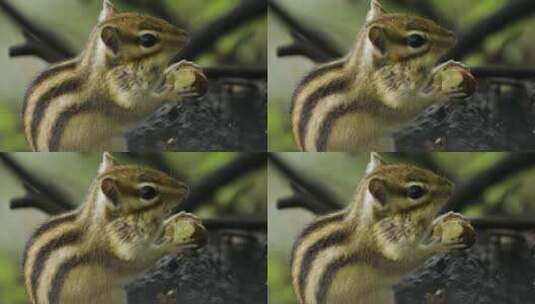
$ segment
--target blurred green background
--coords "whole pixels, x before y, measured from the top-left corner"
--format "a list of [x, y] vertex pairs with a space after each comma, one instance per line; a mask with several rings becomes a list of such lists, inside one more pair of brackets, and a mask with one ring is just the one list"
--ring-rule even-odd
[[[269, 106], [268, 117], [269, 151], [296, 151], [297, 148], [293, 140], [289, 118], [289, 109], [293, 92], [299, 82], [313, 67], [314, 63], [302, 56], [297, 56], [278, 58], [276, 52], [278, 47], [292, 43], [289, 29], [272, 13], [268, 14], [268, 64], [269, 68], [268, 81]], [[357, 34], [362, 25], [369, 6], [369, 0], [278, 0], [274, 1], [301, 23], [313, 30], [318, 30], [336, 43], [339, 49], [345, 52], [352, 48]], [[507, 66], [535, 64], [535, 45], [532, 38], [535, 34], [535, 21], [531, 18], [510, 25], [500, 32], [487, 38], [478, 51], [465, 58], [464, 62], [470, 65], [502, 65]], [[427, 2], [449, 21], [454, 24], [456, 33], [462, 32], [472, 25], [503, 7], [510, 0], [485, 0], [479, 1], [451, 0], [447, 1], [439, 0], [420, 1], [404, 0], [382, 0], [380, 1], [388, 12], [406, 12], [417, 14], [417, 2]]]
[[[268, 270], [269, 304], [297, 304], [292, 288], [289, 273], [289, 260], [293, 243], [299, 234], [316, 216], [304, 209], [291, 209], [277, 210], [277, 200], [293, 195], [289, 181], [270, 163], [268, 167], [268, 240], [269, 248]], [[334, 193], [340, 202], [349, 203], [359, 181], [362, 177], [369, 158], [367, 153], [348, 154], [344, 153], [276, 153], [276, 155], [303, 177], [317, 182]], [[466, 215], [475, 217], [489, 215], [531, 217], [535, 215], [535, 168], [529, 169], [488, 188], [480, 199], [461, 212]], [[427, 157], [456, 177], [456, 185], [461, 184], [507, 157], [509, 153], [453, 153], [409, 154], [409, 158], [405, 155], [390, 153], [381, 153], [388, 163], [406, 163]]]
[[[11, 304], [28, 304], [22, 282], [21, 257], [24, 246], [31, 234], [48, 216], [37, 209], [24, 209], [10, 210], [9, 205], [10, 199], [24, 196], [25, 192], [21, 182], [6, 169], [0, 161], [0, 221], [1, 225], [0, 236], [0, 303]], [[12, 153], [8, 155], [34, 175], [55, 185], [66, 192], [74, 203], [81, 203], [84, 199], [89, 186], [97, 171], [101, 158], [101, 154], [61, 153]], [[220, 189], [213, 198], [195, 213], [203, 218], [221, 217], [233, 215], [238, 216], [242, 215], [262, 218], [266, 216], [267, 169], [263, 168], [251, 173]], [[189, 185], [194, 185], [215, 170], [239, 157], [239, 153], [163, 153], [162, 158], [172, 170], [171, 175], [185, 179]], [[114, 154], [120, 164], [138, 164], [145, 165], [146, 156], [142, 155], [132, 159], [132, 155], [118, 153]]]
[[[16, 25], [0, 9], [0, 65], [2, 69], [0, 76], [0, 151], [29, 151], [22, 130], [20, 117], [25, 89], [34, 77], [47, 66], [47, 63], [36, 57], [24, 57], [8, 58], [8, 47], [21, 44], [25, 41], [20, 28]], [[20, 1], [10, 0], [9, 3], [30, 20], [45, 30], [49, 30], [57, 34], [68, 42], [71, 49], [79, 51], [85, 46], [86, 40], [96, 21], [102, 5], [102, 0], [78, 0], [74, 1], [56, 0], [30, 0]], [[267, 30], [266, 18], [260, 18], [240, 27], [214, 42], [215, 48], [199, 57], [195, 62], [204, 65], [230, 64], [264, 66], [267, 61], [266, 56], [267, 44], [266, 40]], [[120, 11], [134, 11], [147, 13], [146, 6], [156, 7], [157, 2], [161, 4], [167, 14], [187, 25], [189, 33], [193, 33], [215, 19], [229, 12], [239, 4], [241, 0], [183, 0], [179, 1], [165, 0], [145, 1], [112, 0]]]

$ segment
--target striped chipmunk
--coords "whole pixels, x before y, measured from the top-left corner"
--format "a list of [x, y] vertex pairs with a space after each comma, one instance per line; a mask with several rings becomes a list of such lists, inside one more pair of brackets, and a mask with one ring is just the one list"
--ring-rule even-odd
[[26, 138], [32, 150], [37, 151], [123, 151], [127, 148], [123, 133], [167, 101], [178, 101], [190, 96], [201, 96], [207, 91], [207, 80], [199, 67], [192, 63], [184, 60], [169, 66], [172, 59], [188, 43], [188, 36], [185, 31], [157, 18], [131, 13], [119, 13], [109, 0], [104, 0], [98, 23], [93, 30], [84, 51], [78, 57], [52, 65], [33, 80], [26, 93], [22, 113], [23, 125]]
[[300, 149], [304, 151], [391, 151], [395, 149], [391, 134], [431, 105], [443, 103], [451, 99], [463, 99], [475, 93], [476, 80], [462, 63], [450, 61], [434, 66], [456, 44], [456, 37], [452, 32], [427, 19], [411, 15], [386, 13], [378, 0], [371, 0], [371, 7], [364, 25], [351, 52], [344, 58], [318, 66], [301, 81], [294, 94], [291, 109], [291, 120], [294, 137]]
[[291, 273], [294, 290], [301, 304], [394, 304], [394, 296], [392, 288], [402, 277], [423, 264], [426, 259], [434, 255], [447, 252], [451, 250], [469, 248], [475, 241], [475, 232], [469, 222], [460, 214], [450, 212], [436, 217], [439, 211], [450, 197], [453, 187], [452, 182], [429, 171], [409, 165], [386, 165], [377, 154], [373, 153], [365, 175], [358, 186], [353, 200], [345, 210], [324, 216], [317, 219], [303, 231], [295, 243], [292, 254]]
[[204, 245], [207, 233], [200, 220], [192, 214], [183, 212], [171, 213], [188, 194], [188, 187], [184, 183], [156, 170], [134, 166], [116, 165], [109, 154], [105, 152], [98, 174], [90, 188], [86, 201], [79, 209], [52, 218], [38, 228], [26, 245], [23, 261], [23, 267], [26, 289], [32, 304], [127, 304], [124, 286], [138, 274], [150, 267], [161, 257], [168, 254], [182, 254]]

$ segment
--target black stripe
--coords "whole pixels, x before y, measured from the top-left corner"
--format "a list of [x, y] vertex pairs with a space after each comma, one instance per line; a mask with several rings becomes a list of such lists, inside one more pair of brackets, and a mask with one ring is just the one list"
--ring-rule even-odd
[[64, 81], [57, 85], [58, 86], [53, 87], [46, 92], [36, 101], [36, 105], [32, 115], [31, 126], [31, 131], [33, 146], [37, 151], [38, 137], [38, 130], [40, 126], [41, 122], [44, 118], [45, 112], [49, 106], [50, 103], [56, 98], [62, 95], [70, 93], [77, 90], [81, 87], [83, 82], [80, 78], [72, 78]]
[[72, 270], [81, 265], [85, 265], [97, 263], [101, 266], [112, 270], [119, 271], [124, 268], [124, 262], [120, 260], [115, 256], [108, 252], [103, 250], [95, 250], [95, 251], [82, 255], [73, 256], [61, 264], [53, 277], [51, 287], [48, 294], [49, 304], [60, 304], [60, 298], [65, 279]]
[[327, 304], [327, 296], [333, 281], [337, 273], [345, 267], [352, 264], [358, 263], [364, 261], [363, 255], [359, 254], [353, 254], [348, 256], [344, 256], [337, 259], [328, 264], [320, 279], [318, 286], [319, 287], [316, 293], [316, 304]]
[[305, 298], [306, 294], [305, 290], [308, 282], [308, 276], [310, 272], [312, 264], [318, 255], [323, 251], [329, 248], [345, 243], [350, 237], [350, 232], [345, 230], [340, 230], [342, 231], [337, 231], [319, 240], [307, 249], [306, 253], [305, 253], [301, 264], [301, 268], [299, 274], [299, 288], [302, 295], [303, 302], [306, 302]]
[[[304, 231], [303, 231], [295, 242], [293, 246], [290, 264], [292, 271], [294, 267], [295, 256], [299, 247], [304, 239], [309, 235], [318, 230], [330, 224], [331, 223], [336, 222], [342, 220], [345, 215], [344, 211], [336, 214], [328, 216], [323, 217], [319, 219], [310, 225], [306, 227]], [[299, 284], [299, 292], [302, 292], [301, 284]], [[301, 275], [303, 262], [302, 261], [301, 266], [300, 276]], [[299, 282], [302, 280], [299, 277]]]
[[348, 79], [344, 77], [340, 77], [325, 85], [318, 88], [311, 94], [307, 98], [304, 102], [303, 106], [299, 120], [298, 132], [299, 136], [300, 145], [305, 151], [305, 141], [307, 134], [308, 130], [307, 129], [309, 122], [312, 117], [314, 110], [322, 99], [330, 95], [342, 92], [346, 89], [349, 83]]
[[131, 111], [118, 105], [111, 101], [101, 100], [96, 102], [88, 101], [73, 105], [60, 113], [53, 126], [52, 129], [48, 144], [48, 151], [59, 151], [61, 140], [64, 134], [65, 128], [71, 119], [80, 113], [85, 112], [98, 112], [109, 115], [118, 120], [128, 117]]
[[346, 213], [341, 212], [341, 213], [330, 215], [320, 218], [311, 224], [306, 227], [295, 242], [293, 247], [290, 265], [293, 265], [295, 259], [295, 255], [298, 248], [303, 240], [309, 235], [314, 232], [326, 226], [331, 223], [342, 220]]
[[28, 100], [35, 88], [48, 78], [56, 75], [66, 70], [72, 69], [76, 67], [79, 61], [75, 60], [66, 64], [65, 62], [53, 66], [47, 69], [38, 75], [32, 82], [28, 88], [25, 95], [23, 103], [23, 108], [22, 113], [24, 118], [27, 107]]
[[342, 68], [346, 62], [345, 60], [340, 60], [320, 66], [307, 75], [299, 84], [294, 93], [292, 98], [290, 110], [290, 114], [293, 115], [294, 109], [295, 111], [296, 100], [304, 88], [306, 88], [307, 84], [311, 81], [324, 75], [325, 74], [337, 69]]
[[44, 269], [46, 263], [52, 253], [61, 248], [79, 242], [81, 239], [81, 235], [80, 231], [76, 230], [72, 230], [59, 236], [56, 238], [51, 240], [44, 246], [40, 248], [37, 254], [32, 268], [31, 281], [32, 292], [35, 303], [40, 303], [38, 299], [38, 292], [40, 281], [41, 275]]
[[380, 117], [386, 120], [391, 120], [395, 121], [400, 119], [401, 112], [395, 109], [389, 107], [378, 101], [371, 99], [363, 99], [363, 101], [355, 101], [349, 104], [339, 105], [327, 114], [320, 127], [319, 134], [316, 143], [316, 150], [319, 152], [326, 151], [329, 138], [332, 130], [337, 120], [348, 114], [356, 112], [361, 112]]
[[26, 244], [23, 256], [22, 264], [24, 269], [26, 267], [27, 257], [31, 248], [36, 240], [46, 232], [64, 223], [69, 222], [76, 220], [78, 214], [76, 211], [66, 215], [61, 215], [53, 218], [42, 225], [34, 232], [30, 239]]

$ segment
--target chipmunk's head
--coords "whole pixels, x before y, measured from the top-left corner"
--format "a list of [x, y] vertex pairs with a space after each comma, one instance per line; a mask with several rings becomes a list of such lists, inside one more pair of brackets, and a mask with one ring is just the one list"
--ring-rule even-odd
[[183, 30], [163, 20], [158, 18], [131, 13], [119, 13], [109, 0], [104, 0], [103, 8], [99, 17], [99, 22], [94, 33], [99, 41], [99, 47], [106, 58], [107, 62], [143, 62], [147, 64], [150, 69], [150, 63], [155, 66], [165, 66], [189, 41], [188, 34]]
[[450, 197], [453, 189], [453, 185], [449, 180], [431, 172], [411, 165], [386, 165], [377, 153], [372, 153], [370, 162], [367, 169], [367, 174], [363, 182], [366, 192], [364, 203], [366, 210], [372, 213], [375, 219], [379, 219], [393, 216], [401, 214], [413, 214], [417, 218], [428, 220], [435, 216], [438, 212], [445, 204]]
[[[172, 217], [174, 212], [182, 201], [188, 196], [189, 190], [186, 184], [159, 171], [135, 166], [128, 166], [116, 165], [114, 160], [110, 154], [105, 152], [95, 184], [97, 192], [95, 205], [91, 207], [93, 216], [113, 230], [119, 239], [128, 240], [143, 234], [152, 237], [157, 237], [166, 221]], [[200, 233], [192, 233], [194, 238], [187, 243], [199, 241], [194, 237], [202, 237], [205, 229], [197, 218], [184, 216], [184, 221], [188, 221], [189, 227], [192, 220], [196, 221], [193, 225]]]
[[378, 0], [372, 0], [370, 10], [367, 16], [367, 22], [365, 27], [366, 43], [366, 51], [373, 57], [373, 62], [379, 65], [385, 65], [401, 63], [417, 63], [418, 66], [425, 67], [430, 67], [436, 64], [456, 43], [456, 37], [454, 33], [444, 28], [430, 20], [416, 16], [401, 14], [389, 14], [383, 9]]

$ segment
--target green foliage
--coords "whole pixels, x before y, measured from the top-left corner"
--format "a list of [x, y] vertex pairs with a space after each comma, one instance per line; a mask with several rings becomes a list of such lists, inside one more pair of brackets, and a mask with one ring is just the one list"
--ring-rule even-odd
[[24, 151], [28, 149], [25, 138], [21, 129], [20, 124], [20, 116], [15, 110], [10, 107], [8, 103], [0, 102], [0, 146], [2, 151]]
[[277, 105], [270, 103], [268, 110], [268, 145], [270, 151], [297, 151], [297, 147], [294, 141], [292, 136], [292, 132], [289, 125], [289, 114], [285, 113], [279, 109]]
[[274, 304], [296, 304], [297, 301], [291, 286], [291, 282], [289, 280], [289, 268], [283, 260], [271, 254], [270, 255], [268, 261], [268, 295], [269, 303]]
[[12, 259], [6, 255], [0, 252], [0, 303], [17, 304], [24, 304], [28, 302], [23, 284], [20, 280], [19, 268], [17, 267], [18, 263], [14, 263]]

